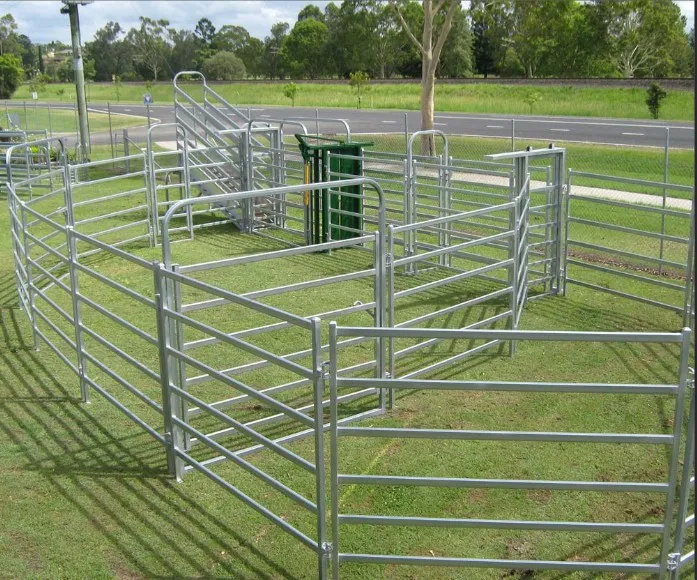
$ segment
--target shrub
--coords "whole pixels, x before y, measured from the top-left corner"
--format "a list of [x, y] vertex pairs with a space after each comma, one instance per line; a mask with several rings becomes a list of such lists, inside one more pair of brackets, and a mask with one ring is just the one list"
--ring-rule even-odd
[[0, 55], [0, 98], [5, 99], [9, 99], [19, 86], [24, 76], [24, 72], [21, 60], [15, 56], [10, 54]]
[[243, 61], [232, 53], [226, 51], [222, 51], [203, 61], [202, 70], [203, 74], [208, 78], [212, 80], [227, 81], [243, 79], [246, 75], [246, 69]]
[[661, 102], [667, 96], [667, 92], [656, 82], [652, 82], [647, 92], [646, 104], [647, 104], [650, 114], [654, 119], [658, 119], [660, 110]]

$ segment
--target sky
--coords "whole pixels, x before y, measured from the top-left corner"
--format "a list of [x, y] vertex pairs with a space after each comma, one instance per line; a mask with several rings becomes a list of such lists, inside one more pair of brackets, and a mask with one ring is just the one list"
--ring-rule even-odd
[[[330, 2], [313, 0], [289, 1], [250, 0], [242, 1], [220, 0], [216, 1], [198, 0], [97, 0], [92, 4], [79, 8], [83, 43], [90, 40], [96, 30], [111, 20], [118, 21], [125, 30], [137, 25], [139, 15], [157, 19], [164, 18], [170, 21], [170, 27], [193, 29], [199, 18], [208, 17], [218, 29], [225, 24], [242, 25], [253, 36], [262, 39], [269, 34], [272, 24], [281, 21], [288, 22], [292, 27], [300, 9], [307, 4], [314, 4], [323, 9]], [[58, 0], [13, 0], [0, 2], [0, 15], [11, 12], [18, 23], [19, 32], [26, 34], [36, 43], [46, 43], [56, 39], [67, 44], [70, 40], [68, 17], [59, 13], [62, 3]], [[687, 19], [687, 30], [694, 26], [694, 3], [690, 0], [676, 2]]]

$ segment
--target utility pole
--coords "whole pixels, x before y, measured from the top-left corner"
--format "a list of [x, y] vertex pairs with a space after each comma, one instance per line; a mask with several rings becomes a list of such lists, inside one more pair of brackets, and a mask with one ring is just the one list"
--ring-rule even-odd
[[85, 162], [88, 158], [89, 142], [89, 134], [85, 93], [84, 70], [81, 48], [81, 41], [79, 23], [78, 6], [92, 3], [94, 0], [62, 0], [65, 5], [61, 10], [62, 15], [68, 13], [70, 21], [73, 58], [73, 69], [75, 81], [78, 108], [79, 130], [78, 138], [81, 161]]

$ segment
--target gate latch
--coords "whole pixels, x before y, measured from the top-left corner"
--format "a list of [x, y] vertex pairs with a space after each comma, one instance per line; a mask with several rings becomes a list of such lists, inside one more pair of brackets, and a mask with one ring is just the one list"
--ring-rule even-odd
[[668, 570], [673, 571], [678, 569], [680, 561], [681, 554], [676, 552], [677, 553], [672, 553], [668, 555], [668, 561], [667, 566]]

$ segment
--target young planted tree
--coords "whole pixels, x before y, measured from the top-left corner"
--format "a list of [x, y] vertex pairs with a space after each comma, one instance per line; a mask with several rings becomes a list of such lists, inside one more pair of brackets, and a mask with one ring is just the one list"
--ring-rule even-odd
[[369, 82], [370, 78], [368, 74], [361, 71], [351, 72], [349, 78], [349, 84], [351, 88], [357, 95], [357, 108], [361, 109], [362, 99], [363, 95], [370, 90]]
[[647, 92], [646, 103], [649, 109], [650, 114], [654, 119], [658, 119], [662, 100], [666, 98], [667, 93], [657, 82], [652, 82]]
[[294, 107], [297, 94], [298, 90], [298, 86], [294, 82], [290, 82], [284, 86], [283, 92], [284, 96], [290, 99], [293, 107]]
[[529, 111], [532, 116], [533, 110], [535, 103], [541, 100], [542, 96], [540, 92], [536, 91], [528, 91], [524, 97], [524, 101], [529, 107]]
[[[423, 0], [423, 27], [421, 31], [421, 42], [417, 38], [418, 30], [411, 30], [395, 0], [390, 1], [396, 11], [400, 22], [406, 35], [421, 54], [422, 68], [421, 95], [421, 130], [433, 130], [434, 123], [435, 76], [442, 50], [452, 26], [453, 19], [457, 11], [462, 9], [459, 0]], [[436, 155], [434, 135], [424, 135], [421, 140], [421, 154], [426, 155]]]

